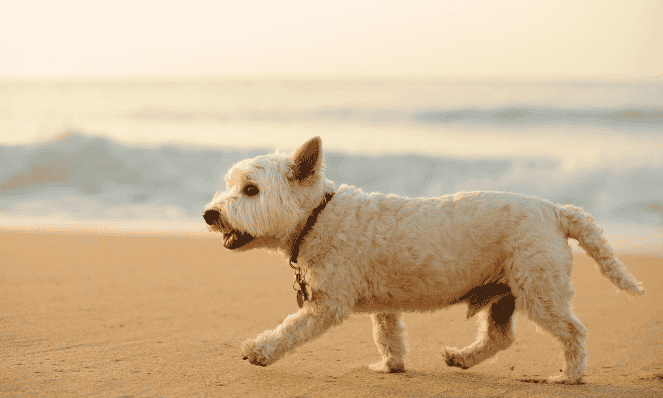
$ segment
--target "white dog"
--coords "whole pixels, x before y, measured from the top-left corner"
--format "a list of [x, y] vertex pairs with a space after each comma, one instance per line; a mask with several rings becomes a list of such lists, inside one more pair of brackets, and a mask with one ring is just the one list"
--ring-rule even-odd
[[567, 239], [573, 237], [598, 264], [601, 272], [620, 289], [634, 295], [642, 295], [646, 292], [616, 257], [592, 218], [577, 206], [557, 205], [539, 198], [503, 192], [463, 192], [436, 198], [411, 198], [375, 193], [368, 194], [355, 187], [343, 185], [335, 192], [333, 182], [325, 180], [321, 140], [317, 137], [308, 141], [291, 156], [278, 153], [241, 161], [228, 171], [226, 191], [216, 195], [203, 214], [209, 230], [223, 233], [223, 246], [234, 251], [261, 247], [274, 249], [290, 257], [290, 264], [296, 271], [297, 298], [302, 308], [274, 330], [268, 330], [242, 344], [241, 355], [253, 364], [266, 366], [343, 321], [353, 312], [370, 312], [374, 327], [374, 340], [383, 359], [371, 369], [381, 372], [403, 372], [406, 343], [401, 311], [432, 311], [458, 303], [468, 303], [468, 316], [484, 311], [484, 323], [477, 341], [464, 349], [445, 348], [444, 353], [447, 365], [466, 369], [483, 361], [510, 346], [514, 340], [513, 313], [522, 310], [535, 322], [558, 339], [563, 345], [566, 365], [563, 374], [543, 381], [558, 383], [580, 383], [586, 365], [585, 328], [572, 312], [570, 304], [573, 293], [570, 278], [573, 262]]

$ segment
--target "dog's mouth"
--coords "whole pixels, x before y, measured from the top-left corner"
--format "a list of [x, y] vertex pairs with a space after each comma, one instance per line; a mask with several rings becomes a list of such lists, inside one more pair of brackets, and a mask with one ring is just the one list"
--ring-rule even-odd
[[210, 231], [222, 232], [222, 237], [223, 245], [225, 248], [233, 250], [241, 247], [252, 241], [254, 237], [248, 233], [233, 229], [230, 226], [222, 217], [220, 212], [215, 209], [208, 209], [203, 212], [203, 217], [208, 225]]
[[233, 250], [241, 247], [252, 241], [254, 238], [253, 236], [247, 233], [235, 230], [231, 230], [231, 231], [227, 233], [223, 232], [223, 246], [228, 249]]

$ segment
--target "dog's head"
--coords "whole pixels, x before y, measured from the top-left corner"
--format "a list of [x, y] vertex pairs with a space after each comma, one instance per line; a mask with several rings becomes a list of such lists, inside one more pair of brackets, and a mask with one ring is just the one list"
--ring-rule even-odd
[[229, 249], [240, 249], [245, 250], [257, 247], [279, 247], [283, 241], [310, 213], [320, 202], [325, 193], [333, 190], [333, 183], [323, 178], [324, 165], [320, 137], [315, 137], [305, 143], [291, 155], [277, 153], [240, 161], [231, 168], [226, 175], [226, 191], [216, 194], [202, 213], [209, 230], [222, 233], [224, 246]]

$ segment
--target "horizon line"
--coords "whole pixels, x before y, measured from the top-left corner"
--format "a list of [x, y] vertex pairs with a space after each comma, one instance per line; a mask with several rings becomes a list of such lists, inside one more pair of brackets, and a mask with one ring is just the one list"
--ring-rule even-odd
[[25, 81], [72, 81], [135, 80], [153, 81], [172, 80], [211, 80], [226, 81], [230, 80], [247, 81], [305, 81], [309, 80], [320, 81], [392, 81], [396, 80], [409, 81], [476, 82], [571, 82], [575, 81], [592, 82], [628, 82], [632, 83], [657, 81], [663, 85], [663, 74], [657, 75], [517, 75], [423, 75], [387, 75], [375, 74], [371, 75], [359, 74], [222, 74], [211, 73], [191, 74], [71, 74], [36, 75], [27, 75], [5, 74], [0, 73], [0, 84]]

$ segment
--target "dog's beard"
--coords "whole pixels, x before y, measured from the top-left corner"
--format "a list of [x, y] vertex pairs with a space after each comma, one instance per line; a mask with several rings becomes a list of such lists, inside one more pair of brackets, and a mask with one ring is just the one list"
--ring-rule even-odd
[[225, 248], [232, 250], [239, 248], [245, 245], [253, 240], [254, 238], [253, 236], [247, 233], [238, 231], [237, 230], [233, 230], [228, 233], [223, 233], [223, 244]]

